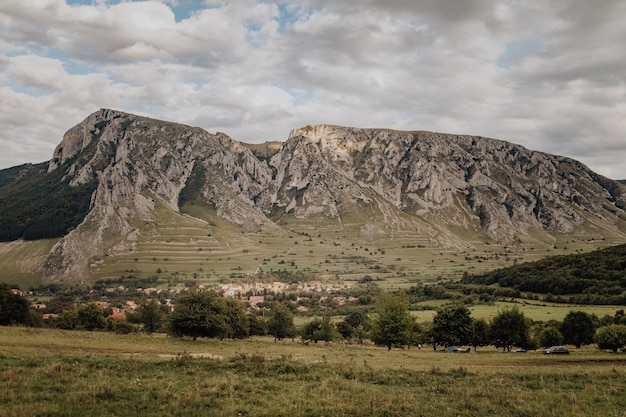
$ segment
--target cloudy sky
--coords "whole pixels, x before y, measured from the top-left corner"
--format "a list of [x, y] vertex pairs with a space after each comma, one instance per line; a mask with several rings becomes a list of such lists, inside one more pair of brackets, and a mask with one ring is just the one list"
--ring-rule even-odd
[[486, 136], [521, 144], [528, 148], [576, 158], [603, 175], [626, 180], [626, 1], [620, 0], [294, 0], [275, 1], [165, 0], [137, 1], [103, 0], [0, 0], [0, 168], [48, 160], [65, 131], [99, 108], [111, 108], [202, 127], [211, 132], [221, 131], [240, 141], [286, 140], [291, 129], [306, 124], [329, 123], [349, 126], [423, 130]]

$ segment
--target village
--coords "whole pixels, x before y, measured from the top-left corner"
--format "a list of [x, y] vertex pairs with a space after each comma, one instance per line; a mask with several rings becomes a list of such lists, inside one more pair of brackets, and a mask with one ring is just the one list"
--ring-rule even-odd
[[[358, 297], [350, 293], [353, 288], [351, 284], [296, 283], [290, 284], [276, 281], [269, 283], [235, 283], [211, 285], [199, 284], [195, 287], [151, 287], [145, 288], [120, 285], [104, 288], [99, 290], [91, 289], [85, 294], [74, 294], [74, 298], [81, 300], [71, 303], [64, 303], [64, 307], [75, 308], [87, 303], [94, 303], [104, 310], [110, 317], [125, 321], [129, 315], [134, 313], [142, 303], [153, 299], [159, 301], [162, 307], [170, 312], [174, 310], [177, 297], [193, 290], [213, 290], [219, 293], [224, 297], [233, 297], [239, 299], [251, 310], [260, 310], [267, 301], [284, 300], [291, 302], [298, 313], [306, 314], [312, 307], [321, 306], [328, 308], [334, 308], [359, 301]], [[31, 308], [42, 313], [44, 320], [56, 318], [62, 310], [49, 301], [63, 295], [41, 296], [40, 291], [33, 289], [23, 292], [18, 289], [13, 289], [14, 293], [24, 296], [31, 300]]]

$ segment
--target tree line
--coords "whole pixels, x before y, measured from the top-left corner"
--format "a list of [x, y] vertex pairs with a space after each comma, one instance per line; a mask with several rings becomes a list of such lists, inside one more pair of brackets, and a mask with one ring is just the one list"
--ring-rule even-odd
[[[366, 340], [387, 348], [429, 345], [435, 350], [452, 346], [469, 346], [475, 350], [480, 347], [494, 346], [508, 352], [515, 348], [526, 350], [565, 344], [580, 346], [596, 343], [600, 349], [620, 350], [626, 343], [626, 315], [622, 309], [613, 317], [606, 316], [601, 319], [582, 311], [570, 311], [562, 322], [533, 323], [516, 307], [501, 310], [488, 322], [483, 319], [474, 319], [465, 305], [450, 305], [438, 309], [431, 323], [418, 323], [410, 313], [408, 298], [404, 293], [386, 293], [380, 296], [371, 315], [356, 309], [337, 322], [329, 315], [314, 318], [299, 328], [295, 327], [292, 306], [288, 303], [273, 301], [260, 317], [248, 310], [243, 302], [235, 298], [224, 297], [213, 291], [192, 291], [178, 298], [174, 311], [170, 313], [156, 300], [145, 301], [125, 322], [107, 315], [94, 301], [62, 312], [48, 324], [61, 329], [104, 330], [124, 333], [135, 332], [140, 328], [149, 334], [166, 330], [173, 337], [233, 339], [244, 339], [253, 336], [272, 335], [276, 341], [299, 337], [304, 342], [329, 342], [341, 340], [362, 343]], [[25, 298], [13, 292], [7, 284], [0, 284], [0, 325], [42, 325], [41, 319], [35, 320]]]

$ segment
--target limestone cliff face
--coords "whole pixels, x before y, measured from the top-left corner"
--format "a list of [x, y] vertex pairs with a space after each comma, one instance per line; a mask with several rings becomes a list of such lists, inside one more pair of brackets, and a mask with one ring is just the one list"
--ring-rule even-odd
[[346, 217], [362, 226], [362, 238], [391, 236], [398, 231], [412, 230], [443, 246], [462, 246], [466, 244], [458, 231], [480, 238], [510, 241], [537, 230], [543, 233], [569, 233], [587, 226], [623, 233], [626, 203], [626, 188], [623, 184], [601, 177], [574, 160], [532, 151], [511, 143], [486, 138], [421, 132], [404, 132], [382, 129], [359, 129], [325, 125], [307, 126], [293, 130], [288, 139], [269, 161], [256, 158], [248, 148], [221, 133], [210, 134], [201, 129], [141, 117], [111, 110], [100, 110], [69, 130], [55, 151], [48, 170], [62, 170], [73, 186], [97, 180], [98, 187], [92, 197], [92, 208], [82, 224], [59, 241], [44, 262], [44, 279], [51, 280], [87, 276], [88, 265], [96, 257], [131, 249], [140, 234], [148, 234], [158, 226], [153, 221], [160, 206], [178, 212], [179, 198], [193, 172], [202, 172], [201, 183], [197, 192], [200, 203], [214, 208], [218, 216], [249, 230], [280, 226], [282, 216], [293, 216], [298, 219], [333, 222], [341, 227]]
[[580, 226], [591, 217], [612, 228], [618, 224], [626, 206], [624, 187], [617, 183], [600, 177], [578, 162], [567, 158], [531, 151], [517, 145], [502, 141], [478, 137], [438, 134], [427, 132], [403, 132], [380, 129], [360, 129], [321, 125], [305, 127], [292, 131], [289, 140], [270, 162], [277, 172], [272, 191], [264, 200], [302, 217], [322, 213], [331, 217], [340, 215], [338, 206], [354, 200], [370, 200], [365, 196], [377, 195], [403, 212], [453, 226], [482, 231], [492, 238], [508, 240], [534, 229], [568, 233]]
[[208, 179], [200, 192], [206, 203], [214, 206], [220, 215], [231, 222], [248, 227], [269, 223], [251, 200], [270, 182], [271, 174], [266, 164], [260, 162], [243, 146], [222, 134], [212, 135], [201, 129], [149, 119], [110, 110], [100, 110], [69, 131], [55, 151], [48, 170], [66, 169], [72, 184], [79, 184], [94, 180], [98, 180], [98, 187], [92, 198], [92, 209], [82, 224], [66, 236], [54, 247], [44, 263], [44, 279], [55, 280], [64, 277], [79, 277], [85, 274], [90, 258], [132, 246], [138, 232], [137, 222], [150, 223], [158, 206], [163, 205], [177, 211], [179, 196], [195, 164], [203, 164]]

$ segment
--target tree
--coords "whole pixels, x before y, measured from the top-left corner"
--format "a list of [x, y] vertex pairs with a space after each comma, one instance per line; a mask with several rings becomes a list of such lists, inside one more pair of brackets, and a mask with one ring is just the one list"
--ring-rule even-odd
[[335, 340], [339, 335], [336, 327], [329, 316], [324, 316], [322, 319], [315, 318], [304, 326], [302, 336], [302, 340], [310, 340], [316, 343], [319, 341], [329, 342]]
[[365, 326], [368, 319], [367, 314], [361, 311], [352, 311], [346, 316], [344, 321], [354, 328], [356, 328], [360, 326]]
[[144, 329], [149, 335], [157, 331], [161, 326], [163, 318], [163, 313], [161, 309], [160, 303], [156, 300], [152, 299], [141, 304], [137, 310], [137, 313], [139, 321], [144, 327]]
[[227, 336], [229, 331], [229, 327], [226, 321], [225, 314], [226, 309], [224, 299], [212, 291], [193, 291], [177, 299], [175, 310], [171, 313], [170, 328], [170, 332], [175, 336], [181, 337], [186, 336], [192, 337], [194, 341], [199, 337], [214, 338], [223, 338]]
[[377, 315], [373, 323], [371, 335], [371, 339], [376, 345], [387, 346], [389, 351], [394, 346], [402, 346], [410, 343], [410, 332], [412, 324], [414, 320], [410, 315], [408, 308], [408, 302], [405, 296], [388, 293], [380, 297], [376, 305]]
[[353, 326], [349, 324], [346, 320], [342, 320], [344, 321], [339, 322], [336, 324], [336, 328], [339, 333], [343, 339], [350, 340], [354, 337], [355, 330]]
[[75, 330], [78, 326], [77, 313], [76, 309], [72, 309], [68, 310], [64, 310], [60, 312], [54, 321], [55, 327], [66, 330]]
[[330, 318], [330, 316], [325, 316], [320, 319], [316, 317], [305, 325], [302, 330], [302, 340], [306, 341], [310, 340], [316, 343], [321, 340], [325, 342], [331, 342], [339, 337], [339, 333], [335, 325]]
[[551, 346], [560, 345], [563, 343], [563, 336], [557, 328], [553, 326], [548, 326], [541, 331], [539, 335], [539, 342], [542, 347], [547, 348]]
[[107, 324], [105, 318], [103, 309], [93, 302], [80, 306], [76, 312], [76, 318], [78, 327], [87, 330], [91, 331], [99, 329], [105, 329]]
[[344, 320], [337, 323], [336, 328], [339, 333], [344, 339], [349, 340], [355, 338], [360, 344], [366, 336], [369, 325], [369, 320], [366, 313], [359, 311], [353, 311], [346, 316]]
[[121, 319], [113, 318], [111, 315], [105, 318], [106, 326], [107, 331], [116, 333], [117, 334], [128, 334], [133, 333], [137, 331], [136, 327], [131, 323], [127, 321]]
[[13, 291], [9, 285], [5, 283], [0, 283], [0, 325], [26, 324], [29, 320], [29, 303], [23, 296], [13, 293]]
[[420, 346], [423, 341], [424, 337], [421, 326], [419, 324], [415, 319], [412, 319], [409, 331], [409, 337], [408, 346]]
[[593, 343], [595, 328], [592, 316], [582, 311], [570, 311], [566, 316], [561, 324], [560, 329], [564, 339], [564, 343], [568, 344], [572, 344], [579, 348], [583, 345]]
[[433, 320], [433, 325], [429, 333], [429, 338], [433, 345], [433, 349], [436, 350], [437, 345], [449, 346], [460, 345], [465, 345], [470, 343], [472, 339], [473, 327], [473, 322], [470, 311], [467, 307], [459, 305], [448, 307], [438, 310]]
[[226, 322], [229, 328], [228, 337], [232, 339], [241, 339], [248, 338], [250, 334], [250, 326], [248, 317], [246, 314], [243, 303], [239, 300], [234, 298], [229, 297], [225, 299], [225, 310]]
[[480, 347], [486, 346], [490, 344], [489, 330], [489, 326], [487, 322], [483, 319], [474, 319], [472, 325], [472, 333], [469, 344], [476, 350], [479, 346]]
[[497, 347], [510, 351], [513, 346], [518, 346], [524, 348], [528, 348], [531, 344], [529, 333], [529, 326], [523, 313], [516, 307], [498, 312], [491, 322], [490, 327], [490, 334], [491, 342]]
[[250, 331], [250, 336], [264, 336], [268, 334], [267, 320], [260, 318], [254, 314], [252, 314], [248, 316], [249, 327]]
[[321, 321], [319, 318], [315, 318], [308, 322], [303, 326], [302, 330], [302, 334], [301, 336], [303, 341], [313, 341], [317, 344], [316, 334], [321, 327]]
[[626, 344], [626, 325], [616, 324], [612, 324], [607, 326], [599, 328], [596, 333], [594, 339], [597, 344], [599, 349], [609, 349], [616, 352]]
[[275, 341], [288, 337], [293, 337], [296, 335], [296, 331], [294, 323], [294, 317], [292, 312], [283, 304], [279, 302], [274, 302], [271, 306], [268, 315], [268, 330], [271, 335], [274, 336]]

